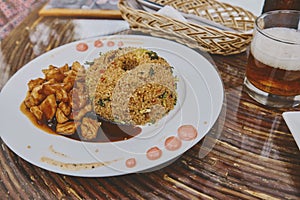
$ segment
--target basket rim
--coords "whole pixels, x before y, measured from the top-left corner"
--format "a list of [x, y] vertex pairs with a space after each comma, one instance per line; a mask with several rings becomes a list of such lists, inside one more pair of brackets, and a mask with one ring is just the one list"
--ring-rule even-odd
[[[212, 26], [208, 26], [202, 25], [195, 23], [189, 21], [185, 22], [169, 17], [156, 13], [150, 13], [152, 15], [157, 17], [164, 18], [168, 19], [170, 21], [179, 23], [183, 23], [188, 24], [194, 27], [200, 27], [202, 28], [219, 32], [223, 32], [236, 34], [243, 35], [247, 36], [252, 35], [251, 30], [255, 29], [254, 28], [254, 24], [257, 17], [251, 12], [245, 9], [238, 6], [234, 6], [227, 3], [225, 3], [213, 0], [208, 0], [206, 1], [213, 2], [218, 2], [218, 4], [226, 6], [235, 7], [233, 8], [241, 9], [249, 14], [251, 14], [252, 18], [252, 20], [250, 20], [252, 25], [253, 23], [253, 29], [251, 29], [247, 31], [240, 30], [232, 28], [233, 29], [232, 31], [228, 30], [222, 30], [218, 28], [216, 28]], [[119, 6], [121, 12], [127, 9], [131, 10], [132, 11], [145, 14], [150, 14], [145, 10], [135, 9], [128, 4], [128, 1], [136, 1], [137, 3], [137, 0], [119, 0], [118, 6]], [[216, 22], [214, 23], [218, 23], [224, 26], [227, 24]], [[194, 0], [192, 0], [188, 2], [192, 2]], [[149, 0], [147, 1], [151, 1], [152, 2], [153, 1]], [[230, 28], [232, 27], [227, 27]]]
[[[122, 18], [129, 23], [131, 29], [162, 37], [175, 40], [188, 46], [192, 48], [197, 48], [204, 51], [214, 54], [230, 55], [240, 53], [246, 51], [249, 44], [250, 44], [253, 34], [251, 33], [241, 32], [225, 31], [209, 26], [203, 26], [195, 23], [185, 22], [155, 13], [150, 13], [146, 11], [133, 8], [128, 5], [128, 1], [137, 1], [135, 0], [119, 0], [119, 8], [121, 12]], [[156, 33], [151, 34], [152, 31]]]

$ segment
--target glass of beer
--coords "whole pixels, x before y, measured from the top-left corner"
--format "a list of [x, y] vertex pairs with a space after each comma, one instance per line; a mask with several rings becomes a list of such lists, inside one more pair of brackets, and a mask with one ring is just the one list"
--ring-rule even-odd
[[300, 11], [292, 10], [275, 10], [263, 14], [256, 19], [254, 33], [250, 48], [246, 70], [246, 74], [244, 82], [246, 92], [254, 99], [261, 104], [272, 107], [293, 107], [300, 104]]

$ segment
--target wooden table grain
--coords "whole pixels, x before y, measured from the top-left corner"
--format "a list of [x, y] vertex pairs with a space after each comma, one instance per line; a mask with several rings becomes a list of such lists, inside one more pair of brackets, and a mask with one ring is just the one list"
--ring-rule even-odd
[[[243, 81], [247, 59], [247, 53], [229, 56], [210, 55], [215, 64], [224, 83], [225, 97], [222, 111], [218, 120], [206, 137], [168, 166], [158, 170], [146, 173], [138, 173], [113, 177], [99, 178], [87, 178], [68, 176], [50, 172], [30, 164], [15, 154], [0, 140], [1, 145], [0, 154], [0, 199], [300, 199], [300, 152], [291, 134], [282, 117], [282, 112], [289, 110], [300, 110], [299, 107], [291, 109], [273, 109], [261, 106], [250, 98], [243, 90]], [[27, 17], [22, 24], [12, 31], [1, 43], [0, 68], [0, 89], [17, 70], [39, 55], [52, 49], [75, 40], [73, 32], [75, 26], [70, 18], [39, 17], [36, 10]], [[52, 35], [46, 43], [40, 45], [38, 54], [33, 49], [37, 47], [30, 39], [30, 35], [39, 24], [44, 24], [57, 33]], [[120, 34], [132, 33], [128, 31]]]

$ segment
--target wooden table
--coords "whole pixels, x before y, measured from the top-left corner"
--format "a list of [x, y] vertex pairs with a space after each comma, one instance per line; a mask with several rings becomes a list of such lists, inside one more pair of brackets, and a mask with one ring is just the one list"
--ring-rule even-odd
[[[241, 54], [229, 56], [211, 55], [218, 69], [224, 84], [225, 98], [222, 112], [217, 122], [205, 138], [185, 153], [173, 163], [162, 169], [152, 172], [102, 178], [85, 178], [62, 175], [47, 171], [31, 164], [20, 158], [7, 147], [1, 139], [0, 162], [0, 199], [7, 199], [300, 199], [300, 152], [282, 117], [282, 113], [289, 109], [271, 109], [261, 106], [244, 93], [243, 84], [247, 54], [242, 52]], [[42, 24], [49, 26], [51, 30], [57, 31], [49, 39], [48, 43], [40, 46], [40, 54], [59, 46], [74, 41], [72, 19], [63, 19], [47, 17], [43, 18], [39, 17], [36, 10], [30, 14], [21, 25], [16, 28], [1, 43], [0, 89], [15, 72], [31, 60], [38, 56], [33, 51], [34, 45], [29, 38], [31, 33], [37, 25]], [[289, 110], [300, 110], [299, 106]]]

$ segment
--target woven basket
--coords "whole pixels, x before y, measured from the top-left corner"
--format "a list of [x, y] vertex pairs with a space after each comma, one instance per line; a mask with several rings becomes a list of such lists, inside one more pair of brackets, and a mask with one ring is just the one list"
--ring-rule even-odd
[[175, 40], [192, 48], [196, 48], [214, 54], [228, 55], [235, 54], [245, 51], [250, 43], [253, 35], [245, 32], [253, 29], [254, 23], [256, 17], [250, 12], [239, 7], [235, 7], [231, 5], [213, 0], [194, 0], [190, 1], [180, 0], [153, 0], [151, 1], [163, 5], [169, 5], [182, 12], [197, 15], [215, 22], [222, 24], [237, 31], [223, 31], [219, 29], [208, 26], [204, 26], [197, 24], [188, 22], [184, 22], [171, 18], [131, 7], [130, 6], [129, 1], [136, 1], [134, 0], [119, 0], [119, 7], [122, 16], [130, 25], [131, 29], [151, 34], [157, 36]]

